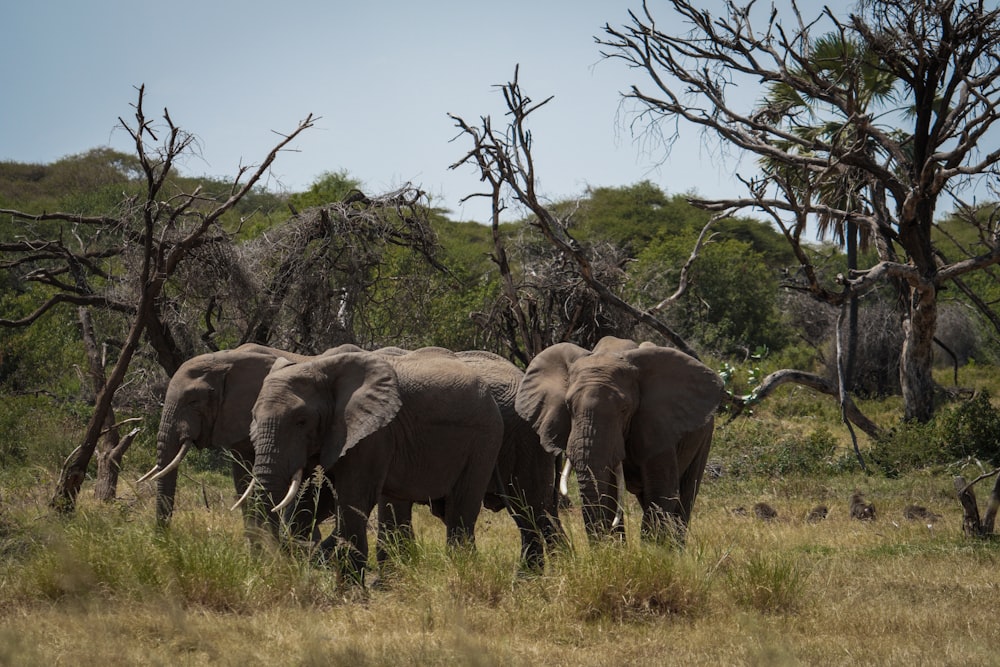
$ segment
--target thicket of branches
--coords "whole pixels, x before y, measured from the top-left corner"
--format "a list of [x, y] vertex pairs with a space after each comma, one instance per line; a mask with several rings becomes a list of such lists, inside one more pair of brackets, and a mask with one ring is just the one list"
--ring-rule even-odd
[[[635, 126], [661, 134], [668, 148], [680, 131], [702, 131], [719, 142], [720, 149], [757, 158], [760, 170], [744, 179], [747, 196], [697, 203], [725, 215], [743, 210], [762, 211], [784, 234], [801, 264], [799, 288], [830, 304], [845, 307], [878, 285], [891, 284], [899, 293], [902, 340], [898, 363], [906, 418], [925, 422], [933, 415], [935, 388], [931, 373], [940, 290], [951, 283], [972, 297], [964, 278], [1000, 261], [996, 210], [976, 207], [961, 198], [977, 182], [995, 191], [1000, 152], [989, 140], [1000, 116], [1000, 68], [995, 57], [1000, 45], [1000, 10], [982, 1], [934, 0], [915, 3], [898, 0], [863, 0], [844, 18], [828, 8], [806, 17], [794, 0], [786, 11], [728, 2], [718, 17], [685, 0], [672, 0], [655, 12], [647, 3], [622, 27], [607, 26], [599, 41], [607, 58], [623, 63], [646, 81], [623, 93], [636, 107]], [[853, 265], [834, 288], [821, 282], [803, 245], [803, 234], [811, 220], [832, 231], [855, 254], [857, 240], [875, 250], [875, 262], [865, 267]], [[947, 244], [960, 255], [947, 252], [938, 235], [936, 213], [944, 202], [955, 202], [968, 226], [967, 244]], [[747, 99], [742, 90], [764, 84], [765, 99]], [[996, 320], [986, 307], [983, 316]]]

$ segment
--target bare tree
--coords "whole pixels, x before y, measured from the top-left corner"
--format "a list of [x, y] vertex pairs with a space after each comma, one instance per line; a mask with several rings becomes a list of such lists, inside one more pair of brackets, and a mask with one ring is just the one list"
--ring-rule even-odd
[[[96, 392], [95, 409], [80, 444], [66, 460], [51, 504], [61, 511], [72, 511], [91, 459], [103, 433], [118, 426], [111, 415], [114, 398], [144, 337], [151, 341], [161, 365], [171, 374], [183, 360], [183, 353], [174, 344], [162, 317], [164, 286], [195, 249], [229, 239], [219, 220], [258, 184], [280, 152], [314, 123], [310, 114], [289, 134], [283, 136], [258, 167], [242, 166], [228, 193], [215, 199], [199, 191], [168, 193], [169, 180], [177, 160], [191, 149], [194, 137], [175, 125], [165, 109], [162, 130], [144, 113], [144, 87], [139, 88], [133, 123], [118, 119], [133, 141], [142, 172], [143, 194], [126, 198], [116, 216], [85, 217], [69, 213], [31, 214], [13, 210], [0, 211], [20, 221], [51, 221], [65, 223], [71, 229], [84, 227], [92, 231], [86, 240], [75, 234], [76, 244], [66, 243], [64, 233], [52, 239], [27, 240], [5, 245], [0, 250], [17, 258], [5, 264], [8, 269], [21, 265], [35, 267], [23, 278], [48, 286], [52, 294], [27, 318], [0, 321], [1, 326], [28, 326], [46, 312], [66, 302], [81, 307], [107, 309], [128, 317], [127, 331], [113, 366], [104, 378], [104, 368], [90, 362]], [[95, 247], [91, 242], [103, 233], [115, 239], [111, 244]], [[120, 460], [122, 443], [109, 445], [108, 454]], [[89, 335], [84, 324], [84, 341]]]
[[255, 342], [311, 355], [344, 342], [372, 346], [382, 334], [372, 322], [371, 311], [390, 295], [407, 289], [406, 281], [386, 272], [387, 258], [397, 248], [407, 249], [436, 270], [447, 273], [436, 258], [438, 239], [429, 221], [430, 209], [423, 191], [409, 185], [388, 193], [370, 196], [353, 189], [343, 200], [305, 209], [253, 240], [233, 246], [214, 246], [204, 251], [211, 254], [189, 270], [211, 267], [207, 280], [194, 278], [185, 297], [190, 302], [203, 304], [205, 328], [200, 338], [211, 345], [215, 324], [221, 323], [241, 342]]
[[[981, 229], [982, 252], [948, 262], [935, 246], [935, 214], [946, 196], [965, 206], [959, 197], [976, 183], [995, 186], [1000, 152], [987, 144], [1000, 115], [1000, 11], [984, 2], [951, 0], [863, 0], [846, 19], [827, 9], [807, 21], [794, 0], [786, 12], [728, 2], [719, 18], [685, 0], [669, 0], [667, 15], [658, 20], [646, 3], [624, 27], [605, 26], [605, 37], [597, 39], [607, 58], [620, 60], [647, 78], [647, 87], [633, 86], [623, 97], [637, 105], [635, 125], [660, 134], [668, 151], [682, 127], [699, 128], [723, 147], [754, 156], [771, 167], [743, 180], [748, 196], [695, 203], [712, 211], [762, 210], [782, 231], [801, 262], [806, 289], [816, 298], [838, 306], [888, 280], [899, 284], [904, 294], [900, 372], [905, 418], [926, 421], [933, 415], [935, 387], [931, 373], [939, 291], [948, 283], [1000, 261], [1000, 229], [992, 221]], [[822, 285], [801, 243], [807, 222], [814, 219], [840, 220], [856, 224], [877, 251], [878, 262], [840, 278], [838, 290]], [[842, 44], [853, 44], [892, 81], [894, 94], [872, 99], [858, 98], [863, 67], [831, 68], [813, 59], [814, 34], [835, 36]], [[775, 98], [749, 99], [739, 91], [760, 88], [762, 83], [810, 101], [808, 115], [797, 105], [775, 106]], [[839, 175], [850, 178], [853, 189], [847, 209], [819, 193]], [[821, 114], [826, 128], [839, 123], [840, 131], [802, 132], [804, 125], [819, 126], [815, 114]]]
[[[710, 238], [710, 231], [715, 222], [730, 215], [727, 210], [713, 217], [701, 232], [689, 257], [680, 271], [675, 292], [665, 296], [652, 308], [642, 311], [621, 298], [604, 282], [605, 276], [596, 271], [592, 252], [573, 239], [564, 220], [560, 220], [541, 200], [536, 188], [537, 177], [531, 152], [532, 135], [527, 124], [529, 116], [551, 100], [535, 103], [521, 91], [516, 69], [514, 79], [502, 87], [510, 123], [501, 131], [494, 130], [490, 116], [483, 116], [480, 127], [474, 127], [458, 116], [451, 116], [462, 133], [472, 141], [474, 147], [451, 168], [471, 163], [479, 169], [483, 180], [491, 185], [491, 192], [472, 195], [492, 198], [494, 230], [503, 207], [503, 194], [507, 193], [535, 214], [532, 223], [564, 259], [573, 264], [579, 277], [601, 302], [639, 324], [645, 325], [664, 337], [670, 344], [697, 358], [697, 353], [674, 331], [656, 316], [676, 303], [687, 290], [689, 269], [697, 259], [701, 248]], [[791, 370], [783, 370], [770, 374], [750, 396], [731, 396], [737, 414], [747, 405], [761, 400], [785, 383], [797, 383], [840, 398], [845, 423], [857, 425], [872, 437], [881, 435], [879, 427], [861, 413], [850, 398], [834, 383], [813, 374]], [[520, 323], [528, 322], [527, 311], [532, 299], [516, 288], [509, 266], [506, 270], [507, 289], [523, 341], [544, 342], [531, 327]]]
[[[450, 116], [464, 134], [473, 142], [473, 148], [451, 168], [470, 164], [480, 171], [482, 180], [492, 185], [490, 192], [472, 195], [490, 197], [493, 203], [493, 223], [495, 231], [503, 208], [503, 193], [508, 192], [534, 215], [533, 224], [550, 244], [574, 263], [578, 275], [602, 302], [627, 314], [636, 321], [647, 325], [662, 335], [675, 346], [693, 356], [698, 356], [681, 337], [654, 315], [683, 292], [687, 271], [681, 271], [681, 287], [676, 295], [665, 300], [649, 311], [641, 311], [622, 299], [602, 278], [601, 272], [596, 271], [594, 259], [571, 235], [565, 220], [561, 220], [542, 201], [536, 187], [537, 177], [532, 152], [532, 136], [527, 124], [528, 117], [549, 102], [551, 97], [537, 103], [523, 93], [518, 83], [518, 72], [515, 68], [514, 80], [501, 87], [511, 122], [501, 131], [494, 130], [490, 116], [483, 117], [481, 126], [474, 127], [456, 115]], [[506, 293], [514, 308], [521, 310], [520, 300], [514, 293], [508, 270], [504, 280]], [[522, 337], [526, 344], [534, 335], [524, 329], [525, 316], [522, 310], [516, 315], [522, 329]], [[697, 247], [692, 255], [692, 260], [697, 254]], [[529, 348], [539, 345], [537, 340]]]

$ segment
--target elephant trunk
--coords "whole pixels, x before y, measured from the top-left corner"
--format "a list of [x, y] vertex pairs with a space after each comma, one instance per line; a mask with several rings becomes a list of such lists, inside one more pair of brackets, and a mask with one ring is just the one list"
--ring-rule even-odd
[[593, 420], [582, 420], [574, 423], [567, 445], [568, 458], [577, 474], [585, 526], [589, 537], [596, 538], [614, 535], [621, 537], [624, 530], [621, 511], [624, 488], [621, 461], [613, 461], [611, 453], [616, 450], [614, 438], [595, 429]]
[[156, 517], [158, 525], [164, 526], [170, 523], [174, 505], [177, 477], [177, 467], [191, 444], [189, 439], [182, 440], [177, 429], [175, 419], [175, 405], [166, 404], [162, 413], [160, 427], [157, 437], [157, 457], [156, 466], [141, 479], [152, 478], [156, 483]]
[[[290, 468], [286, 457], [277, 449], [277, 420], [266, 419], [256, 424], [254, 440], [255, 457], [253, 471], [253, 477], [259, 490], [255, 496], [257, 507], [258, 518], [262, 520], [276, 530], [279, 522], [280, 503], [285, 502], [282, 498], [286, 498], [293, 472]], [[302, 468], [297, 469], [300, 473]]]

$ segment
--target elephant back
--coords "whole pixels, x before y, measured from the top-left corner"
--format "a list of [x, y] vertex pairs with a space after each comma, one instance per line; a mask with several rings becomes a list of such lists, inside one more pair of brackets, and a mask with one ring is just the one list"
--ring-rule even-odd
[[452, 406], [458, 412], [477, 410], [481, 415], [455, 414], [456, 420], [476, 419], [483, 424], [491, 424], [499, 411], [489, 385], [476, 370], [450, 351], [443, 348], [422, 348], [405, 355], [384, 357], [394, 368], [399, 378], [400, 391], [406, 413], [413, 419], [421, 420], [423, 415], [441, 414], [441, 405]]
[[456, 356], [476, 371], [487, 384], [494, 399], [504, 416], [505, 424], [514, 420], [521, 420], [514, 408], [517, 392], [523, 376], [523, 371], [508, 360], [491, 352], [478, 350], [456, 352]]

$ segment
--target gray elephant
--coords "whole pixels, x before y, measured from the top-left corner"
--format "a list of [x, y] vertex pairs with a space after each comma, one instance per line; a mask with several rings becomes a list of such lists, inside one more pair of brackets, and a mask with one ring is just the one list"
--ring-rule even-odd
[[166, 392], [157, 439], [157, 464], [138, 481], [153, 480], [157, 482], [156, 505], [157, 522], [161, 525], [169, 524], [174, 506], [178, 466], [191, 447], [224, 449], [231, 453], [233, 482], [237, 494], [243, 494], [248, 487], [253, 461], [253, 455], [249, 435], [251, 410], [261, 385], [277, 359], [282, 358], [299, 363], [313, 358], [255, 344], [245, 344], [235, 349], [199, 355], [184, 362], [171, 378]]
[[[332, 484], [337, 500], [336, 532], [324, 542], [324, 550], [334, 553], [343, 573], [363, 583], [368, 554], [367, 522], [380, 498], [390, 503], [432, 502], [443, 516], [449, 544], [474, 543], [475, 526], [501, 445], [504, 421], [488, 387], [477, 374], [458, 358], [435, 350], [394, 356], [365, 352], [347, 352], [277, 369], [265, 379], [253, 409], [251, 437], [255, 452], [254, 479], [262, 486], [262, 509], [276, 530], [280, 511], [295, 500], [303, 475], [319, 468]], [[396, 528], [394, 516], [379, 516], [380, 541]]]
[[[508, 511], [520, 532], [522, 562], [532, 570], [543, 569], [545, 546], [552, 548], [565, 539], [557, 515], [553, 455], [541, 447], [538, 436], [531, 427], [513, 408], [523, 372], [504, 357], [485, 351], [463, 351], [454, 353], [444, 348], [428, 347], [415, 351], [423, 356], [437, 354], [459, 359], [471, 368], [488, 387], [502, 415], [504, 424], [502, 445], [484, 502], [484, 507], [493, 511]], [[333, 514], [335, 505], [329, 491], [330, 485], [313, 477], [300, 492], [297, 501], [284, 516], [291, 536], [305, 541], [314, 527]], [[383, 498], [379, 505], [379, 517], [391, 517], [388, 521], [397, 527], [402, 538], [411, 537], [412, 502], [390, 502]], [[373, 354], [396, 357], [408, 355], [411, 351], [396, 347], [376, 349]], [[435, 501], [430, 503], [432, 512], [443, 518], [443, 504]], [[383, 563], [388, 556], [379, 543], [378, 562]]]
[[542, 446], [552, 453], [565, 452], [579, 480], [586, 530], [592, 538], [611, 534], [622, 491], [615, 472], [621, 470], [627, 490], [636, 496], [643, 510], [642, 531], [645, 537], [683, 541], [711, 445], [716, 410], [724, 396], [723, 384], [717, 373], [695, 359], [675, 349], [606, 336], [590, 351], [571, 343], [554, 344], [536, 356], [528, 366], [516, 400], [516, 410], [539, 434]]
[[[555, 457], [541, 446], [538, 436], [527, 422], [516, 412], [514, 405], [523, 372], [508, 360], [490, 352], [473, 350], [453, 353], [443, 348], [423, 348], [417, 351], [424, 355], [437, 353], [456, 357], [469, 366], [487, 385], [502, 415], [504, 424], [503, 443], [497, 459], [497, 465], [484, 501], [484, 507], [493, 511], [507, 511], [515, 522], [521, 536], [521, 556], [523, 564], [534, 571], [544, 568], [544, 551], [546, 546], [552, 548], [565, 539], [558, 518], [557, 497], [555, 493]], [[392, 512], [400, 525], [407, 526], [411, 516], [411, 505], [382, 502], [380, 513]], [[403, 355], [409, 352], [396, 348], [382, 348], [377, 354]], [[431, 502], [432, 512], [439, 515], [441, 509]]]
[[493, 511], [508, 510], [515, 522], [521, 535], [521, 555], [525, 564], [532, 569], [541, 569], [544, 563], [544, 546], [552, 547], [565, 538], [558, 517], [558, 499], [555, 489], [555, 455], [543, 448], [538, 435], [531, 426], [515, 409], [515, 403], [524, 373], [507, 359], [485, 351], [463, 351], [455, 353], [457, 357], [471, 366], [488, 385], [495, 401], [500, 409], [504, 424], [503, 444], [497, 460], [497, 473], [492, 482], [484, 504]]

